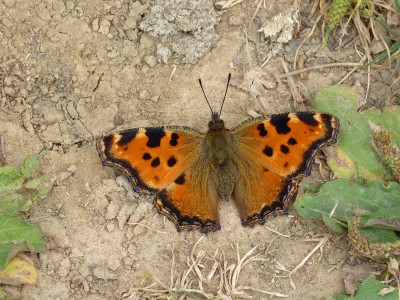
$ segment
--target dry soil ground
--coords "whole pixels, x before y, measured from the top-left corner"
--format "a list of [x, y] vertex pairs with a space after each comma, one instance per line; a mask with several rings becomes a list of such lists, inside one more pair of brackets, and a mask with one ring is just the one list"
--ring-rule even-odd
[[[205, 131], [211, 114], [196, 80], [201, 77], [213, 108], [221, 102], [228, 72], [233, 76], [222, 116], [230, 128], [258, 113], [272, 113], [310, 109], [316, 92], [320, 89], [339, 82], [352, 68], [344, 67], [323, 68], [294, 76], [294, 86], [299, 93], [294, 101], [289, 79], [279, 77], [285, 73], [284, 64], [292, 71], [296, 50], [310, 32], [319, 11], [318, 1], [301, 1], [300, 13], [295, 11], [293, 0], [267, 2], [267, 7], [262, 6], [252, 22], [252, 18], [259, 1], [248, 0], [227, 9], [209, 1], [169, 1], [97, 0], [90, 1], [54, 0], [2, 0], [0, 4], [0, 77], [1, 81], [0, 132], [3, 143], [3, 152], [8, 164], [18, 166], [27, 154], [37, 154], [41, 162], [40, 174], [54, 184], [47, 199], [36, 202], [26, 217], [43, 228], [47, 245], [44, 252], [32, 255], [39, 272], [38, 284], [22, 289], [23, 299], [134, 299], [155, 297], [135, 289], [149, 285], [156, 278], [168, 287], [181, 287], [176, 279], [189, 269], [194, 259], [202, 276], [207, 277], [215, 261], [226, 261], [226, 267], [237, 263], [237, 248], [242, 256], [258, 244], [251, 256], [259, 255], [242, 269], [236, 287], [248, 286], [265, 291], [289, 295], [290, 299], [321, 299], [344, 289], [343, 278], [350, 273], [358, 281], [380, 266], [367, 262], [352, 259], [346, 237], [332, 233], [319, 221], [304, 220], [290, 207], [289, 215], [268, 220], [265, 227], [243, 228], [233, 202], [220, 203], [222, 230], [206, 235], [197, 232], [177, 232], [173, 224], [157, 213], [149, 196], [135, 194], [125, 177], [101, 165], [95, 147], [96, 138], [116, 130], [134, 127], [161, 125], [183, 125]], [[320, 25], [302, 47], [296, 61], [297, 68], [340, 62], [359, 62], [360, 58], [356, 51], [357, 39], [348, 46], [335, 51], [328, 47], [321, 49], [322, 35]], [[392, 71], [383, 71], [372, 76], [368, 103], [380, 104], [388, 98], [389, 86], [385, 81]], [[217, 295], [221, 277], [218, 267], [211, 280], [205, 279], [199, 287], [199, 275], [192, 269], [185, 281], [186, 287]], [[275, 277], [295, 268], [316, 245], [321, 237], [328, 237], [328, 241], [292, 277]], [[350, 85], [358, 84], [365, 89], [367, 84], [367, 71], [359, 68], [344, 82]], [[314, 165], [313, 176], [306, 179], [309, 184], [320, 184], [330, 174]], [[229, 286], [220, 290], [220, 299], [240, 299], [239, 291], [229, 293]], [[270, 298], [267, 294], [248, 290], [255, 299]], [[165, 290], [161, 284], [151, 288]], [[257, 31], [263, 27], [266, 33]]]

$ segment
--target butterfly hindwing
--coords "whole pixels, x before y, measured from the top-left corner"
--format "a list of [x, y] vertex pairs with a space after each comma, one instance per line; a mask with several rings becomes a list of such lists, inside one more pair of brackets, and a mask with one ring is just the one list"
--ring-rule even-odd
[[[153, 128], [141, 128], [131, 129], [108, 135], [98, 140], [97, 147], [103, 165], [114, 167], [124, 172], [132, 183], [136, 191], [152, 192], [156, 194], [154, 202], [159, 211], [170, 218], [180, 230], [194, 228], [202, 230], [215, 230], [219, 228], [217, 209], [217, 200], [213, 195], [213, 189], [208, 187], [208, 177], [207, 166], [204, 162], [205, 156], [201, 156], [202, 144], [204, 140], [204, 135], [185, 127], [157, 127]], [[194, 170], [204, 176], [196, 178], [193, 174]], [[198, 163], [203, 160], [202, 164]]]
[[[305, 112], [275, 115], [257, 118], [244, 123], [232, 131], [238, 146], [239, 155], [250, 167], [244, 167], [243, 176], [239, 178], [234, 195], [235, 200], [239, 208], [243, 224], [251, 226], [258, 222], [262, 222], [271, 215], [283, 213], [288, 204], [288, 200], [294, 197], [297, 191], [298, 183], [302, 177], [309, 175], [312, 162], [317, 153], [325, 146], [335, 142], [338, 134], [339, 120], [330, 114]], [[247, 170], [252, 170], [251, 175]], [[239, 162], [239, 166], [244, 163]]]
[[[220, 229], [218, 217], [218, 197], [213, 186], [209, 184], [207, 173], [208, 164], [204, 163], [202, 164], [195, 164], [172, 183], [162, 190], [156, 195], [155, 204], [159, 211], [170, 218], [175, 224], [178, 230], [189, 230], [196, 229], [203, 232], [214, 231]], [[196, 177], [203, 173], [204, 177]]]

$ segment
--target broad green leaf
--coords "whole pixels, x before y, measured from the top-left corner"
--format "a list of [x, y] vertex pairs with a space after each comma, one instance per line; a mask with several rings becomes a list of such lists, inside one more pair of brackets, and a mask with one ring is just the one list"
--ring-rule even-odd
[[0, 196], [5, 193], [7, 192], [16, 190], [21, 188], [24, 180], [22, 176], [13, 168], [8, 166], [4, 166], [6, 167], [0, 167]]
[[37, 194], [38, 197], [42, 199], [45, 198], [50, 190], [51, 189], [45, 188], [41, 189], [40, 189]]
[[8, 295], [8, 294], [1, 290], [1, 287], [0, 290], [0, 299], [3, 300], [7, 300], [11, 299]]
[[398, 205], [390, 208], [390, 210], [386, 210], [382, 209], [368, 215], [368, 219], [365, 223], [365, 226], [372, 226], [385, 229], [390, 229], [395, 230], [400, 232], [400, 205]]
[[37, 272], [34, 266], [28, 262], [19, 258], [20, 257], [15, 257], [9, 261], [3, 270], [0, 271], [0, 284], [6, 284], [14, 286], [19, 286], [25, 284], [32, 284], [36, 283], [37, 279]]
[[0, 213], [14, 213], [18, 211], [27, 211], [30, 206], [32, 203], [30, 199], [27, 199], [20, 194], [16, 193], [12, 193], [14, 194], [7, 194], [1, 197], [0, 198]]
[[315, 109], [318, 111], [323, 111], [331, 113], [340, 119], [340, 127], [338, 139], [336, 155], [330, 155], [327, 161], [332, 170], [343, 178], [347, 178], [360, 177], [371, 180], [390, 176], [390, 171], [383, 164], [380, 158], [372, 146], [373, 140], [370, 125], [371, 122], [381, 126], [393, 134], [393, 139], [400, 146], [400, 107], [387, 108], [382, 112], [376, 108], [364, 113], [357, 112], [359, 96], [355, 90], [343, 85], [341, 86], [333, 86], [320, 90], [316, 96], [315, 101]]
[[360, 228], [359, 230], [361, 234], [366, 236], [370, 241], [375, 242], [382, 242], [386, 243], [398, 241], [400, 239], [397, 235], [393, 230], [389, 230], [371, 227], [367, 227], [365, 228]]
[[327, 300], [375, 300], [379, 299], [388, 300], [399, 300], [398, 296], [399, 292], [397, 288], [395, 290], [382, 296], [379, 295], [379, 293], [382, 289], [390, 287], [381, 283], [376, 280], [372, 274], [365, 279], [365, 281], [358, 285], [357, 290], [352, 298], [350, 295], [342, 294], [328, 297]]
[[39, 161], [37, 157], [35, 156], [27, 156], [29, 157], [25, 158], [23, 165], [21, 168], [21, 173], [26, 179], [26, 177], [30, 177], [31, 175], [35, 170], [39, 164]]
[[42, 239], [42, 232], [39, 226], [27, 223], [19, 218], [18, 216], [10, 215], [0, 215], [0, 270], [4, 268], [7, 262], [20, 251], [23, 249], [28, 249], [36, 251], [40, 251], [44, 249], [44, 243]]
[[374, 181], [364, 184], [358, 180], [351, 182], [345, 179], [336, 179], [327, 182], [322, 185], [318, 193], [307, 193], [300, 197], [296, 202], [294, 206], [303, 218], [314, 218], [323, 214], [329, 216], [335, 207], [333, 216], [344, 216], [365, 215], [370, 214], [376, 217], [378, 213], [392, 218], [399, 218], [399, 214], [391, 215], [391, 209], [398, 209], [400, 198], [400, 185], [394, 182], [390, 182], [386, 187], [382, 182]]
[[29, 189], [37, 189], [42, 182], [43, 181], [39, 178], [34, 178], [36, 179], [29, 180], [29, 181], [25, 183], [25, 187]]
[[400, 147], [400, 111], [399, 107], [391, 107], [393, 108], [384, 109], [383, 111], [376, 109], [372, 109], [366, 112], [365, 115], [371, 122], [384, 128], [392, 134], [393, 140]]
[[[360, 229], [373, 241], [380, 241], [385, 242], [399, 239], [394, 231], [398, 231], [398, 224], [400, 224], [399, 201], [400, 203], [400, 185], [392, 181], [386, 186], [379, 181], [374, 181], [364, 184], [358, 180], [351, 182], [344, 179], [335, 179], [327, 182], [321, 186], [318, 193], [309, 193], [302, 196], [295, 202], [294, 206], [301, 216], [305, 218], [313, 218], [322, 217], [325, 223], [332, 229], [336, 231], [341, 230], [332, 222], [336, 222], [338, 226], [345, 225], [353, 216], [358, 215], [362, 216], [361, 222], [362, 226], [369, 226], [371, 227]], [[334, 221], [328, 217], [332, 214]], [[382, 228], [387, 228], [392, 230], [386, 230]]]

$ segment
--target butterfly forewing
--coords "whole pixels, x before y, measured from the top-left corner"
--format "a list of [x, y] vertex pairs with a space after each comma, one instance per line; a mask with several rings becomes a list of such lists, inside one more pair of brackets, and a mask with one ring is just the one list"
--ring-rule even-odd
[[158, 127], [156, 128], [140, 128], [123, 131], [106, 136], [98, 140], [97, 147], [98, 151], [104, 165], [115, 167], [126, 173], [133, 185], [140, 190], [156, 193], [155, 204], [159, 211], [167, 216], [181, 229], [195, 228], [202, 230], [215, 230], [219, 228], [217, 217], [217, 200], [213, 195], [213, 187], [208, 187], [207, 170], [208, 165], [204, 162], [205, 158], [202, 147], [205, 135], [185, 127]]
[[[242, 220], [245, 225], [252, 225], [278, 213], [283, 213], [290, 199], [296, 194], [298, 183], [301, 178], [309, 174], [313, 158], [324, 146], [334, 143], [337, 137], [339, 122], [337, 118], [331, 115], [322, 113], [290, 113], [257, 118], [242, 124], [232, 131], [235, 139], [239, 154], [243, 162], [238, 162], [239, 166], [244, 165], [242, 173], [238, 180], [234, 195], [235, 200], [239, 208]], [[251, 167], [245, 167], [246, 162]]]

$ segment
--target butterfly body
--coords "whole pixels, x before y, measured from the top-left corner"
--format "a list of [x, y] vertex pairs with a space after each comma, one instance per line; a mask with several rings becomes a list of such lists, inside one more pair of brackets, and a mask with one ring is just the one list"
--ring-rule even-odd
[[178, 230], [187, 229], [197, 229], [203, 232], [214, 231], [220, 229], [218, 217], [218, 201], [234, 198], [243, 226], [253, 226], [257, 223], [263, 224], [267, 218], [285, 213], [288, 205], [297, 192], [298, 184], [303, 177], [309, 175], [312, 162], [315, 156], [323, 147], [336, 142], [339, 124], [339, 120], [335, 116], [323, 113], [303, 112], [265, 116], [247, 121], [232, 130], [228, 130], [218, 114], [213, 113], [207, 133], [203, 134], [189, 128], [176, 126], [132, 129], [109, 135], [98, 140], [97, 149], [104, 165], [118, 168], [127, 174], [134, 187], [139, 190], [156, 194], [154, 202], [159, 211], [176, 224]]

